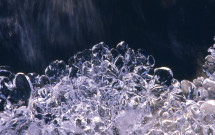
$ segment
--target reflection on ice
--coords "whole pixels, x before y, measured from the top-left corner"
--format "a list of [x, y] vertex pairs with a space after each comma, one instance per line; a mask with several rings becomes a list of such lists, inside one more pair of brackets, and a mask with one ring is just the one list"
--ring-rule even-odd
[[214, 58], [215, 56], [214, 47], [209, 48], [210, 55], [206, 56], [206, 61], [203, 67], [208, 78], [200, 77], [192, 81], [184, 80], [180, 82], [174, 78], [171, 69], [166, 67], [154, 68], [155, 62], [153, 56], [149, 55], [142, 49], [136, 50], [130, 49], [126, 43], [122, 42], [114, 48], [110, 49], [103, 43], [96, 44], [92, 49], [81, 51], [69, 59], [68, 65], [63, 61], [55, 60], [45, 70], [45, 75], [39, 75], [35, 73], [30, 73], [26, 75], [19, 73], [14, 75], [8, 67], [0, 67], [0, 134], [63, 134], [68, 135], [87, 134], [110, 135], [108, 134], [119, 135], [124, 135], [129, 134], [133, 135], [140, 134], [156, 135], [169, 134], [175, 135], [184, 134], [200, 135], [205, 134], [215, 134], [215, 101]]

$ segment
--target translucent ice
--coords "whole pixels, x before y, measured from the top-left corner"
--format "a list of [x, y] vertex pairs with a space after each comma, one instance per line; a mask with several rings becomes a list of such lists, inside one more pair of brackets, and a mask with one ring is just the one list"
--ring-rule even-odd
[[79, 52], [70, 58], [67, 66], [64, 61], [57, 60], [52, 62], [45, 70], [45, 75], [39, 75], [35, 73], [30, 73], [26, 75], [22, 73], [15, 74], [7, 67], [0, 67], [0, 134], [30, 134], [39, 135], [43, 134], [48, 135], [56, 134], [75, 135], [127, 135], [163, 135], [167, 134], [176, 135], [182, 134], [183, 135], [206, 135], [215, 133], [215, 71], [215, 50], [213, 46], [208, 50], [211, 54], [206, 57], [203, 68], [208, 78], [198, 77], [192, 81], [184, 80], [180, 82], [174, 78], [173, 73], [168, 67], [155, 67], [155, 60], [153, 56], [147, 54], [143, 49], [133, 50], [124, 42], [120, 42], [116, 47], [111, 49], [102, 42], [94, 46], [90, 49]]

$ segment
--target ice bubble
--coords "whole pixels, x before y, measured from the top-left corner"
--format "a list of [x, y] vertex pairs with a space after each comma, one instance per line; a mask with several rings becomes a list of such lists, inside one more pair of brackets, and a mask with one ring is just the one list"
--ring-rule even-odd
[[89, 49], [77, 53], [69, 59], [68, 65], [63, 61], [59, 60], [53, 61], [45, 70], [45, 75], [41, 75], [34, 73], [25, 74], [21, 73], [14, 74], [10, 68], [0, 66], [0, 134], [24, 134], [47, 135], [56, 134], [75, 135], [79, 134], [84, 135], [140, 135], [144, 134], [149, 135], [163, 135], [167, 134], [176, 135], [181, 134], [185, 135], [192, 134], [214, 134], [215, 130], [215, 104], [214, 59], [215, 55], [213, 46], [208, 50], [211, 54], [206, 57], [203, 68], [208, 78], [198, 77], [192, 81], [186, 80], [179, 81], [173, 76], [173, 72], [167, 67], [155, 67], [155, 60], [153, 56], [146, 53], [143, 49], [133, 50], [125, 42], [121, 42], [114, 48], [110, 49], [105, 43], [102, 42]]
[[213, 100], [209, 100], [205, 102], [201, 105], [201, 112], [205, 114], [214, 115], [215, 113], [215, 101]]
[[162, 68], [158, 68], [154, 69], [154, 75], [157, 76], [158, 82], [162, 84], [171, 85], [171, 82], [173, 78], [173, 74], [171, 70], [169, 68], [165, 67], [160, 67]]
[[51, 82], [54, 82], [59, 78], [57, 77], [64, 76], [68, 73], [65, 62], [61, 60], [62, 61], [55, 60], [57, 61], [53, 61], [45, 70], [45, 74], [48, 78], [49, 76], [49, 78]]
[[25, 75], [23, 73], [20, 73], [16, 74], [14, 81], [14, 87], [10, 95], [10, 99], [9, 97], [10, 102], [12, 102], [12, 103], [17, 105], [18, 106], [28, 106], [29, 99], [31, 94], [32, 89], [32, 85], [29, 78]]
[[38, 82], [40, 77], [39, 74], [35, 73], [28, 73], [27, 76], [29, 77], [31, 82], [34, 86], [39, 83], [40, 82]]
[[125, 42], [123, 41], [119, 43], [116, 47], [117, 51], [122, 55], [124, 56], [128, 48], [128, 44]]
[[48, 84], [50, 84], [50, 80], [46, 75], [42, 75], [41, 77], [40, 75], [38, 82], [38, 86], [42, 87]]
[[191, 82], [187, 80], [183, 80], [182, 82], [181, 80], [181, 88], [183, 92], [187, 98], [188, 99], [193, 99], [195, 95], [196, 91], [195, 92], [196, 88], [195, 90], [195, 85]]

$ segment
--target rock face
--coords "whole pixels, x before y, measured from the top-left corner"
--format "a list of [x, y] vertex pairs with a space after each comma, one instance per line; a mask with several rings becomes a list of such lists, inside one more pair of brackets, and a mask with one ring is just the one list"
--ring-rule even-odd
[[79, 52], [69, 59], [68, 65], [63, 61], [55, 60], [45, 69], [45, 75], [39, 75], [35, 73], [30, 73], [26, 75], [22, 73], [15, 74], [5, 68], [0, 68], [0, 134], [91, 134], [115, 134], [119, 135], [130, 134], [156, 134], [214, 134], [215, 130], [214, 126], [215, 122], [215, 81], [213, 78], [214, 72], [208, 65], [212, 66], [215, 61], [211, 58], [214, 54], [213, 48], [210, 48], [211, 55], [206, 57], [206, 61], [204, 69], [209, 78], [198, 77], [192, 81], [184, 80], [180, 82], [174, 78], [173, 73], [170, 68], [164, 67], [154, 68], [155, 62], [153, 56], [147, 54], [144, 50], [140, 49], [136, 51], [132, 49], [124, 42], [119, 43], [116, 48], [109, 49], [103, 42], [96, 45], [91, 49]]

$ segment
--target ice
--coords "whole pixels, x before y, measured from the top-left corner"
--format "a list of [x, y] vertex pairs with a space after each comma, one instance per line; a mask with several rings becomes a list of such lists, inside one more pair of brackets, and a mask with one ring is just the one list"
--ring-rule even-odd
[[50, 78], [45, 75], [41, 75], [39, 78], [37, 85], [40, 87], [42, 87], [48, 84], [50, 84]]
[[57, 81], [57, 78], [58, 80], [60, 76], [64, 76], [67, 75], [68, 71], [66, 67], [66, 63], [65, 65], [64, 61], [60, 60], [62, 61], [55, 60], [57, 61], [53, 61], [45, 70], [45, 74], [48, 78], [49, 76], [50, 81], [53, 82]]
[[196, 91], [194, 90], [196, 90], [195, 85], [191, 82], [187, 80], [183, 80], [182, 82], [181, 80], [181, 88], [183, 92], [187, 99], [193, 99], [195, 95]]
[[125, 54], [128, 48], [128, 44], [125, 42], [123, 41], [119, 43], [116, 47], [117, 51], [122, 55], [126, 55]]
[[205, 79], [203, 82], [203, 86], [206, 91], [207, 89], [208, 95], [209, 93], [209, 98], [211, 98], [215, 99], [215, 81], [209, 79]]
[[39, 78], [40, 78], [39, 74], [35, 73], [28, 73], [27, 76], [29, 77], [31, 82], [33, 86], [37, 85], [39, 82]]
[[28, 104], [32, 89], [32, 85], [29, 78], [22, 73], [17, 73], [16, 75], [13, 83], [14, 87], [11, 92], [9, 97], [9, 101], [16, 106], [28, 106]]
[[155, 60], [153, 56], [146, 53], [143, 49], [133, 50], [125, 42], [121, 42], [114, 48], [110, 49], [105, 43], [102, 42], [89, 49], [77, 53], [68, 60], [68, 66], [65, 61], [59, 60], [53, 61], [45, 70], [45, 75], [41, 75], [34, 73], [27, 74], [21, 73], [14, 74], [10, 68], [2, 66], [0, 68], [0, 134], [19, 134], [52, 135], [56, 134], [75, 135], [79, 134], [84, 135], [162, 135], [170, 134], [173, 135], [186, 135], [190, 134], [201, 135], [215, 134], [215, 69], [215, 51], [214, 46], [208, 49], [210, 53], [205, 59], [205, 63], [203, 67], [207, 77], [199, 77], [193, 80], [182, 80], [181, 82], [174, 78], [173, 73], [168, 67], [155, 67]]
[[9, 78], [9, 79], [13, 79], [15, 77], [14, 73], [13, 73], [11, 68], [7, 66], [0, 66], [0, 76], [3, 76]]
[[154, 69], [154, 74], [157, 78], [157, 81], [163, 85], [169, 85], [167, 86], [171, 85], [171, 82], [173, 78], [173, 74], [171, 70], [169, 68], [165, 67], [160, 67], [162, 68], [158, 68]]
[[118, 56], [120, 57], [117, 57], [114, 63], [114, 64], [118, 69], [119, 71], [124, 65], [124, 61], [125, 63], [124, 58], [123, 56]]
[[151, 55], [149, 55], [147, 61], [147, 65], [151, 66], [149, 67], [154, 67], [155, 63], [155, 60], [153, 56]]

